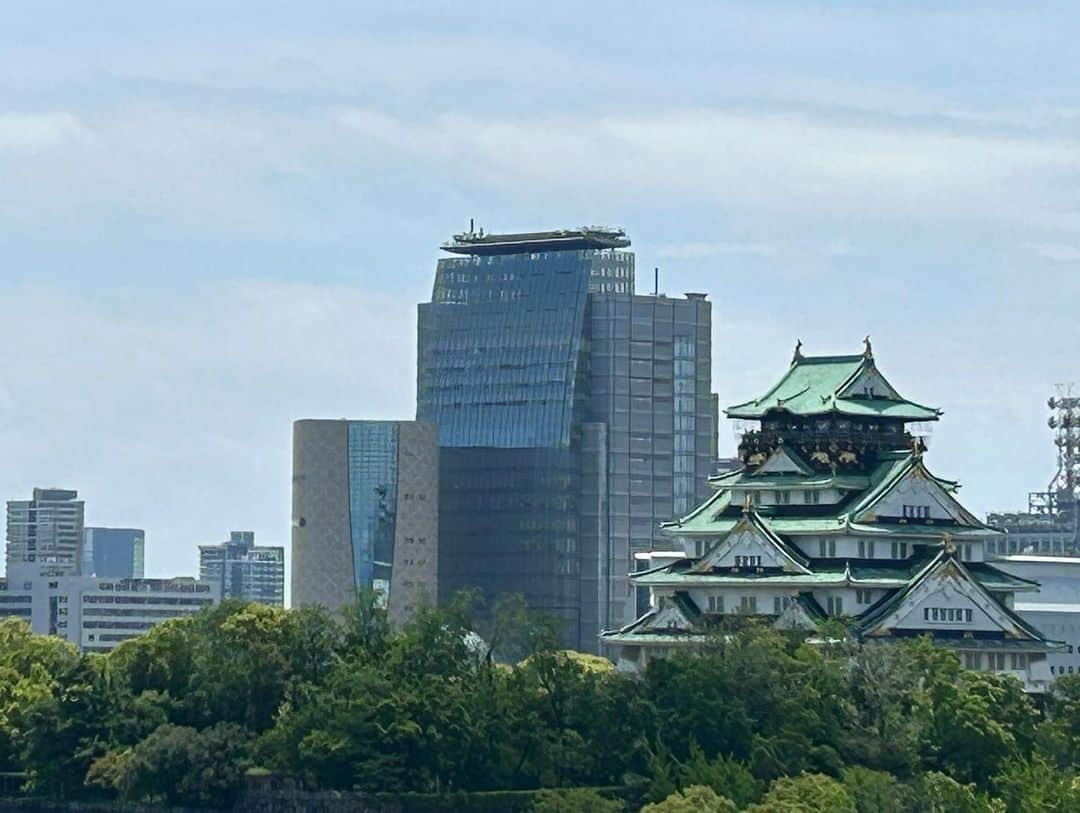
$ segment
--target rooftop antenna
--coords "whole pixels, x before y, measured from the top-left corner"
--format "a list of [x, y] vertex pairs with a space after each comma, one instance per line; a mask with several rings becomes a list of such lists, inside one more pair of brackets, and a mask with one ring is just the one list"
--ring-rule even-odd
[[469, 233], [471, 236], [474, 232], [474, 218], [470, 218], [470, 226]]
[[654, 297], [659, 297], [659, 268], [654, 266]]

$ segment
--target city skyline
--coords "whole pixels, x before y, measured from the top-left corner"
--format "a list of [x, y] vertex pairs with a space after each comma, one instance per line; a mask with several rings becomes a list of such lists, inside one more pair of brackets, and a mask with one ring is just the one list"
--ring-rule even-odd
[[[931, 440], [937, 470], [965, 482], [964, 502], [977, 512], [1017, 509], [1054, 474], [1045, 403], [1057, 382], [1078, 378], [1076, 301], [1080, 240], [1066, 182], [1076, 172], [1080, 101], [1062, 77], [1075, 76], [1075, 11], [1047, 7], [1037, 16], [992, 3], [960, 11], [824, 9], [812, 14], [795, 5], [690, 7], [676, 24], [603, 4], [537, 20], [528, 31], [482, 2], [463, 10], [334, 8], [335, 27], [311, 14], [273, 10], [191, 14], [181, 26], [168, 10], [138, 13], [68, 8], [44, 27], [45, 5], [10, 9], [0, 48], [0, 245], [6, 251], [0, 339], [19, 372], [0, 383], [0, 494], [14, 500], [38, 484], [77, 489], [88, 504], [87, 522], [147, 529], [146, 574], [194, 573], [197, 546], [227, 527], [251, 528], [268, 544], [289, 546], [291, 422], [300, 417], [412, 419], [415, 401], [415, 303], [430, 297], [430, 267], [442, 242], [473, 218], [491, 232], [609, 223], [627, 228], [645, 292], [658, 265], [662, 292], [703, 291], [713, 303], [713, 382], [723, 407], [763, 388], [798, 338], [814, 354], [839, 352], [868, 332], [879, 356], [915, 399], [934, 400], [950, 419]], [[735, 437], [721, 429], [720, 454], [733, 452]]]

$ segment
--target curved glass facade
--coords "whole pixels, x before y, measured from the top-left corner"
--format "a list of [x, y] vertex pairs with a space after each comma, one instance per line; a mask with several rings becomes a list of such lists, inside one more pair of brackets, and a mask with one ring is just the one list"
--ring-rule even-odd
[[[447, 258], [439, 260], [431, 302], [418, 305], [418, 418], [436, 424], [440, 448], [440, 595], [445, 599], [461, 588], [480, 588], [487, 594], [521, 592], [533, 608], [563, 619], [567, 645], [596, 651], [599, 631], [634, 620], [636, 607], [626, 575], [632, 568], [632, 553], [651, 548], [660, 522], [672, 518], [675, 507], [703, 495], [715, 450], [709, 378], [711, 305], [702, 298], [634, 297], [634, 256], [619, 249], [575, 249]], [[672, 471], [677, 437], [679, 474]], [[676, 368], [675, 337], [680, 341]]]
[[390, 422], [349, 422], [348, 427], [348, 479], [350, 526], [355, 585], [372, 585], [385, 596], [389, 595], [394, 549], [397, 495], [398, 426]]

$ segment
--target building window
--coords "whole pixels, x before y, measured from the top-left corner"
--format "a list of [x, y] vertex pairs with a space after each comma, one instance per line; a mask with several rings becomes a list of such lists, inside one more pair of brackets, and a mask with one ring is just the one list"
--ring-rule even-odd
[[891, 544], [891, 558], [896, 559], [907, 559], [907, 550], [908, 546], [906, 542], [897, 543], [896, 541]]
[[930, 507], [925, 505], [911, 505], [905, 504], [902, 508], [902, 514], [905, 519], [930, 519]]
[[762, 557], [759, 555], [737, 555], [735, 558], [735, 566], [738, 568], [756, 568], [762, 566]]
[[856, 590], [856, 600], [859, 605], [868, 605], [872, 603], [872, 590]]
[[981, 657], [980, 653], [974, 652], [964, 652], [964, 663], [966, 668], [970, 670], [979, 670], [981, 666]]
[[744, 613], [750, 613], [752, 614], [757, 612], [757, 600], [756, 596], [742, 596], [740, 599], [740, 611]]
[[791, 492], [786, 490], [776, 491], [776, 500], [777, 504], [784, 504], [782, 505], [790, 504], [791, 500]]
[[704, 556], [705, 546], [705, 541], [701, 539], [697, 539], [694, 543], [694, 547], [695, 553], [696, 558], [700, 558]]
[[836, 596], [837, 597], [831, 596], [827, 598], [827, 611], [830, 616], [839, 616], [843, 615], [843, 601], [842, 597]]
[[973, 617], [973, 611], [969, 608], [944, 608], [933, 607], [929, 608], [924, 608], [924, 620], [927, 621], [941, 623], [963, 623], [968, 624], [972, 623]]
[[836, 544], [835, 540], [819, 539], [819, 557], [836, 557]]
[[815, 505], [820, 503], [820, 492], [816, 490], [807, 490], [803, 492], [804, 496], [804, 503]]
[[708, 597], [707, 604], [709, 613], [718, 614], [724, 614], [724, 597], [721, 595], [712, 595]]
[[1011, 653], [1011, 670], [1022, 670], [1027, 668], [1027, 653]]

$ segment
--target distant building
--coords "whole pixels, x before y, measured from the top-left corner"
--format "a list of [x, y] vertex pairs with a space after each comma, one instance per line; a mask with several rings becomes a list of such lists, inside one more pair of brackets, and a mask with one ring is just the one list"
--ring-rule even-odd
[[84, 532], [84, 502], [78, 499], [77, 491], [52, 488], [35, 488], [31, 500], [13, 500], [7, 502], [6, 549], [6, 565], [9, 573], [16, 567], [25, 566], [54, 575], [74, 575], [79, 574]]
[[1061, 641], [1066, 645], [1062, 648], [1048, 653], [1048, 661], [1052, 675], [1080, 673], [1080, 557], [1040, 554], [1005, 555], [993, 562], [996, 567], [1014, 576], [1040, 583], [1039, 592], [1018, 597], [1014, 605], [1015, 612], [1049, 638]]
[[280, 607], [284, 607], [284, 548], [256, 546], [253, 531], [233, 531], [230, 536], [230, 540], [216, 545], [199, 545], [200, 560], [199, 577], [201, 581], [217, 585], [223, 599], [230, 598]]
[[419, 304], [417, 416], [438, 426], [440, 453], [440, 595], [447, 596], [461, 588], [478, 587], [487, 594], [522, 593], [532, 608], [562, 619], [567, 645], [595, 651], [600, 630], [630, 622], [637, 611], [635, 595], [627, 579], [635, 553], [663, 545], [658, 526], [705, 498], [716, 453], [716, 401], [711, 392], [711, 305], [702, 293], [676, 297], [635, 295], [635, 259], [623, 230], [590, 228], [517, 234], [461, 233], [442, 248], [455, 255], [438, 260], [431, 301]]
[[216, 586], [190, 578], [156, 579], [102, 579], [80, 576], [42, 576], [25, 572], [0, 579], [0, 617], [17, 617], [27, 622], [36, 633], [54, 635], [72, 642], [84, 652], [107, 652], [126, 640], [139, 636], [165, 620], [191, 615], [218, 602], [221, 598]]
[[81, 560], [81, 575], [112, 579], [133, 578], [143, 578], [145, 568], [145, 532], [140, 529], [130, 529], [95, 527], [87, 527], [84, 532], [84, 542]]
[[385, 597], [392, 622], [400, 623], [423, 602], [437, 600], [439, 531], [438, 502], [439, 485], [438, 450], [434, 426], [418, 421], [301, 420], [294, 423], [293, 469], [292, 606], [321, 604], [336, 611], [355, 600], [358, 588], [374, 588]]

